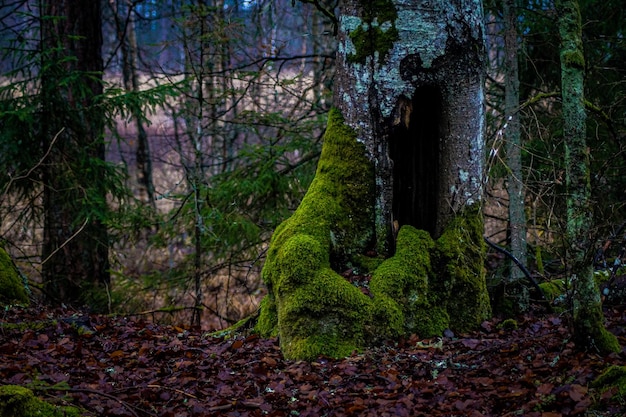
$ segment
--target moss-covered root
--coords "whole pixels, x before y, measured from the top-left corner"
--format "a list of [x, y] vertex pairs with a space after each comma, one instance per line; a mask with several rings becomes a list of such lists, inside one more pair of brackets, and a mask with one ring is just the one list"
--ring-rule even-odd
[[4, 303], [11, 303], [15, 302], [23, 304], [28, 304], [29, 300], [24, 285], [20, 276], [9, 256], [4, 249], [0, 246], [0, 306]]
[[365, 326], [371, 314], [371, 300], [354, 286], [329, 268], [322, 268], [309, 283], [298, 288], [289, 296], [279, 300], [278, 319], [281, 348], [285, 358], [311, 360], [321, 355], [339, 358], [347, 356], [363, 348], [365, 343]]
[[593, 382], [591, 386], [603, 393], [612, 388], [617, 388], [617, 391], [615, 395], [617, 400], [626, 400], [626, 366], [621, 366], [613, 365], [607, 369], [597, 378]]
[[81, 415], [78, 409], [71, 407], [63, 407], [55, 406], [45, 402], [34, 396], [31, 390], [19, 386], [9, 385], [4, 386], [0, 386], [0, 417], [77, 417]]
[[293, 215], [279, 226], [272, 237], [262, 274], [269, 293], [263, 302], [256, 329], [262, 336], [279, 335], [283, 355], [291, 359], [312, 359], [321, 354], [336, 357], [345, 356], [364, 345], [364, 328], [371, 310], [371, 300], [330, 268], [331, 264], [338, 270], [345, 267], [354, 256], [365, 252], [372, 243], [374, 232], [374, 194], [375, 187], [373, 166], [366, 156], [365, 146], [357, 141], [354, 131], [344, 124], [341, 114], [334, 108], [330, 113], [322, 151], [315, 178], [300, 205]]
[[277, 332], [280, 338], [281, 350], [286, 358], [310, 360], [320, 355], [335, 357], [344, 357], [364, 347], [364, 333], [365, 323], [369, 320], [371, 300], [329, 267], [327, 254], [317, 240], [305, 234], [297, 234], [287, 241], [281, 248], [276, 264], [276, 274], [273, 280], [273, 296], [269, 296], [264, 306], [268, 310], [261, 316], [258, 328], [261, 333], [272, 333], [274, 322], [272, 316], [276, 313]]
[[476, 327], [491, 315], [491, 308], [486, 286], [484, 262], [485, 250], [482, 216], [478, 204], [466, 208], [464, 212], [457, 215], [450, 223], [436, 242], [436, 270], [438, 293], [445, 296], [439, 301], [445, 305], [450, 318], [450, 323], [453, 330], [460, 332], [467, 331]]
[[565, 285], [564, 280], [553, 280], [551, 281], [546, 281], [539, 284], [539, 288], [540, 287], [548, 302], [552, 304], [556, 300], [561, 297], [565, 294]]
[[602, 354], [607, 354], [613, 352], [620, 352], [621, 348], [615, 336], [606, 330], [604, 323], [604, 317], [599, 290], [593, 275], [593, 269], [591, 265], [579, 266], [578, 271], [573, 280], [575, 284], [575, 294], [573, 298], [573, 326], [574, 340], [577, 346], [581, 350], [596, 350]]
[[449, 326], [447, 313], [440, 307], [431, 304], [428, 291], [429, 277], [432, 273], [431, 269], [430, 252], [436, 244], [425, 230], [418, 230], [410, 226], [403, 226], [399, 232], [396, 244], [396, 253], [393, 257], [386, 260], [375, 270], [370, 283], [370, 289], [374, 298], [373, 322], [378, 337], [393, 337], [398, 335], [415, 333], [423, 337], [430, 337], [441, 333]]

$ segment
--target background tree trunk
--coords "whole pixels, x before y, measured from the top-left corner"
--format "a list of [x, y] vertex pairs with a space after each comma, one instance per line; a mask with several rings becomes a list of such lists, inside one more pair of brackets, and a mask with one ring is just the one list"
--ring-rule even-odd
[[[139, 51], [137, 43], [134, 5], [131, 0], [120, 0], [114, 14], [118, 37], [121, 44], [123, 85], [125, 89], [136, 93], [140, 91], [139, 78], [137, 64]], [[138, 192], [139, 198], [149, 204], [152, 208], [156, 210], [155, 193], [152, 174], [152, 162], [150, 148], [150, 144], [144, 123], [144, 116], [139, 106], [133, 105], [130, 110], [137, 129], [136, 161]]]
[[[523, 265], [527, 265], [526, 248], [526, 224], [524, 187], [522, 167], [519, 109], [518, 35], [516, 22], [518, 18], [517, 4], [516, 0], [503, 0], [504, 34], [504, 48], [505, 58], [504, 62], [505, 76], [505, 108], [504, 113], [507, 118], [507, 126], [504, 131], [506, 158], [508, 169], [507, 190], [509, 198], [509, 237], [511, 254], [517, 258]], [[529, 306], [529, 295], [524, 285], [516, 285], [511, 289], [516, 293], [514, 297], [520, 311], [525, 311]], [[511, 261], [510, 266], [510, 283], [515, 283], [524, 277], [523, 272]]]
[[561, 38], [561, 48], [560, 52], [564, 131], [567, 198], [566, 236], [569, 279], [575, 284], [574, 305], [574, 334], [577, 345], [584, 349], [592, 348], [604, 353], [621, 351], [617, 338], [606, 330], [603, 323], [604, 319], [599, 292], [593, 276], [593, 268], [590, 255], [593, 251], [591, 232], [593, 208], [591, 198], [589, 152], [586, 142], [586, 119], [584, 99], [584, 77], [585, 61], [583, 53], [582, 40], [581, 19], [577, 0], [558, 0], [556, 4], [559, 21], [559, 31]]
[[87, 303], [95, 309], [102, 309], [107, 305], [106, 288], [109, 284], [108, 235], [102, 220], [107, 210], [104, 167], [103, 110], [96, 108], [95, 102], [102, 93], [101, 23], [100, 2], [63, 1], [43, 1], [41, 99], [43, 104], [42, 125], [42, 149], [52, 148], [43, 173], [44, 234], [42, 274], [47, 295], [52, 301], [78, 304]]

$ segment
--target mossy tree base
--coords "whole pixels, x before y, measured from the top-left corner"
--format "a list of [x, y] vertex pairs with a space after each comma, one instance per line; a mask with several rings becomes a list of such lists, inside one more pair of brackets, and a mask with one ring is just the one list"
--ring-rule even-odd
[[483, 263], [482, 219], [478, 205], [468, 206], [451, 221], [436, 242], [427, 231], [404, 225], [398, 232], [395, 255], [385, 260], [373, 271], [370, 284], [371, 296], [365, 295], [337, 272], [358, 264], [363, 265], [364, 254], [375, 248], [374, 197], [375, 184], [372, 165], [366, 156], [364, 146], [357, 141], [354, 132], [346, 126], [338, 110], [331, 110], [322, 152], [315, 179], [295, 214], [278, 227], [272, 238], [263, 274], [269, 293], [263, 301], [256, 329], [263, 336], [279, 336], [284, 356], [291, 359], [313, 359], [320, 355], [342, 357], [384, 338], [415, 333], [424, 338], [440, 334], [447, 328], [462, 332], [476, 326], [490, 315]]
[[575, 311], [574, 320], [574, 339], [577, 346], [582, 349], [593, 349], [602, 354], [615, 353], [621, 352], [621, 347], [617, 338], [604, 327], [604, 317], [601, 305], [599, 302], [596, 304], [587, 305]]

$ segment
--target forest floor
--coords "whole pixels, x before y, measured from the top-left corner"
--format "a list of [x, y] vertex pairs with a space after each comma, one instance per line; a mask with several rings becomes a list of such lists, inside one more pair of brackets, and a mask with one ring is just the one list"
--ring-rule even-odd
[[[452, 416], [626, 416], [626, 399], [614, 389], [603, 392], [591, 384], [611, 364], [626, 364], [626, 350], [603, 357], [594, 352], [576, 352], [565, 318], [555, 314], [536, 314], [518, 318], [518, 329], [507, 328], [497, 319], [485, 322], [477, 332], [426, 340], [411, 338], [362, 352], [341, 360], [322, 358], [312, 362], [292, 361], [283, 359], [276, 339], [262, 339], [254, 335], [229, 339], [209, 337], [198, 331], [174, 326], [159, 326], [140, 319], [85, 314], [69, 310], [53, 310], [39, 306], [27, 308], [11, 307], [0, 313], [0, 385], [13, 384], [29, 387], [39, 396], [52, 403], [79, 406], [89, 416]], [[615, 307], [605, 310], [608, 327], [626, 347], [626, 308]]]

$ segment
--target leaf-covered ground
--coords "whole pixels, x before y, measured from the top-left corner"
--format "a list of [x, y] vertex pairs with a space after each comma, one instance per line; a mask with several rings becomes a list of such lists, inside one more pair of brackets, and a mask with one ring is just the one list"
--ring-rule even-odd
[[[26, 309], [13, 307], [0, 314], [0, 384], [16, 384], [33, 388], [36, 394], [49, 401], [79, 406], [90, 416], [471, 416], [626, 416], [626, 406], [613, 389], [603, 393], [591, 388], [591, 383], [609, 364], [626, 364], [626, 349], [619, 354], [602, 357], [593, 352], [578, 353], [571, 342], [567, 323], [557, 315], [520, 318], [518, 329], [504, 329], [497, 320], [485, 322], [480, 330], [466, 335], [448, 335], [440, 339], [420, 340], [412, 338], [339, 360], [323, 358], [313, 362], [296, 362], [283, 360], [276, 340], [261, 339], [253, 335], [229, 340], [204, 336], [199, 332], [172, 326], [158, 326], [139, 319], [115, 318], [37, 307]], [[626, 347], [626, 309], [613, 308], [606, 311], [609, 328]]]

